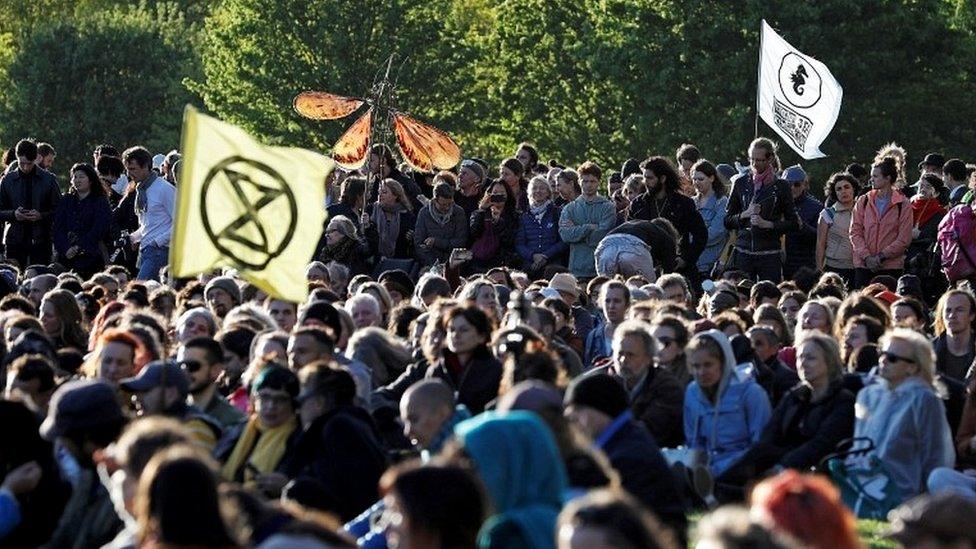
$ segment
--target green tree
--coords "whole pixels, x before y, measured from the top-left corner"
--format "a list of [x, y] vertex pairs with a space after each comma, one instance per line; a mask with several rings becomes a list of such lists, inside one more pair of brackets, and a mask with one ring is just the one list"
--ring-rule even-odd
[[39, 27], [19, 47], [0, 83], [5, 92], [0, 103], [0, 140], [10, 144], [28, 135], [53, 143], [64, 163], [89, 160], [94, 144], [108, 142], [120, 145], [143, 144], [155, 151], [163, 151], [178, 146], [182, 121], [182, 108], [192, 98], [181, 82], [183, 75], [195, 74], [198, 70], [192, 45], [173, 23], [182, 17], [170, 7], [162, 7], [155, 11], [114, 11], [97, 13], [85, 18]]

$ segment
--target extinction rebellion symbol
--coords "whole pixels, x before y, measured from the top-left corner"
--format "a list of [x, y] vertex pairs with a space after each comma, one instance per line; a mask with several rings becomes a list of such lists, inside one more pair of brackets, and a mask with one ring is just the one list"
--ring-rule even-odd
[[778, 77], [779, 85], [785, 99], [794, 107], [800, 109], [806, 109], [814, 106], [819, 102], [822, 92], [822, 79], [816, 68], [803, 57], [794, 52], [790, 52], [783, 56], [779, 70]]
[[[201, 215], [205, 231], [215, 248], [232, 259], [241, 267], [260, 271], [286, 250], [294, 235], [297, 224], [297, 203], [294, 195], [282, 176], [266, 164], [238, 156], [234, 156], [223, 160], [213, 167], [206, 176], [201, 194]], [[227, 203], [227, 196], [232, 197], [231, 204]], [[282, 212], [287, 212], [287, 218], [282, 218]], [[235, 212], [228, 217], [227, 211]]]

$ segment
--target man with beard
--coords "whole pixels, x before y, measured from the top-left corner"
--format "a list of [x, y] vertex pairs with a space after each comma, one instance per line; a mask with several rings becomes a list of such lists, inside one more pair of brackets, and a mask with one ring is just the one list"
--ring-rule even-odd
[[679, 254], [676, 264], [677, 271], [681, 273], [690, 281], [693, 288], [698, 286], [697, 282], [700, 277], [697, 268], [697, 262], [707, 242], [708, 231], [693, 199], [681, 194], [682, 178], [669, 160], [662, 157], [650, 157], [641, 164], [647, 191], [635, 199], [630, 208], [630, 219], [652, 220], [661, 217], [670, 221], [680, 235]]
[[747, 273], [749, 277], [760, 280], [767, 280], [777, 283], [782, 280], [781, 236], [800, 227], [790, 185], [787, 181], [776, 177], [775, 157], [776, 149], [772, 141], [766, 138], [756, 138], [749, 147], [750, 171], [733, 178], [724, 224], [727, 229], [737, 231], [731, 268]]
[[217, 391], [217, 381], [224, 373], [224, 348], [220, 343], [209, 337], [198, 337], [188, 341], [178, 349], [176, 357], [189, 378], [189, 391], [188, 402], [208, 415], [218, 422], [223, 431], [242, 422], [247, 418], [244, 414], [225, 400]]
[[242, 299], [241, 292], [239, 287], [232, 277], [222, 276], [213, 279], [206, 285], [204, 295], [208, 307], [214, 315], [221, 319], [234, 307], [240, 304]]
[[135, 395], [139, 416], [166, 416], [177, 420], [190, 430], [193, 439], [200, 447], [208, 452], [213, 452], [221, 433], [220, 427], [214, 419], [208, 416], [195, 406], [186, 403], [189, 390], [189, 379], [184, 370], [187, 366], [173, 361], [154, 361], [145, 366], [136, 376], [125, 379], [119, 384], [121, 388]]

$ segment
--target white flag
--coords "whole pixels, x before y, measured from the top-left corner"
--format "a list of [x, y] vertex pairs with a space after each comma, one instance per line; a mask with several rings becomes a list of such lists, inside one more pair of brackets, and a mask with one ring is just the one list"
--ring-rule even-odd
[[763, 19], [759, 73], [758, 108], [761, 118], [777, 132], [804, 159], [821, 158], [827, 156], [818, 149], [832, 129], [839, 115], [843, 93], [842, 88], [825, 65], [797, 50], [781, 37]]

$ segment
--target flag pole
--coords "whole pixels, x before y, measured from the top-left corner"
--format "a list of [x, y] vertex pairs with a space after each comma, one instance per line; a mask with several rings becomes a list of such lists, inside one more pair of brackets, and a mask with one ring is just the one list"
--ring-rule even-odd
[[758, 130], [760, 114], [760, 103], [762, 84], [762, 76], [761, 76], [763, 48], [763, 28], [761, 23], [760, 34], [759, 63], [757, 70], [757, 92], [756, 107], [754, 125], [754, 139], [758, 137]]

